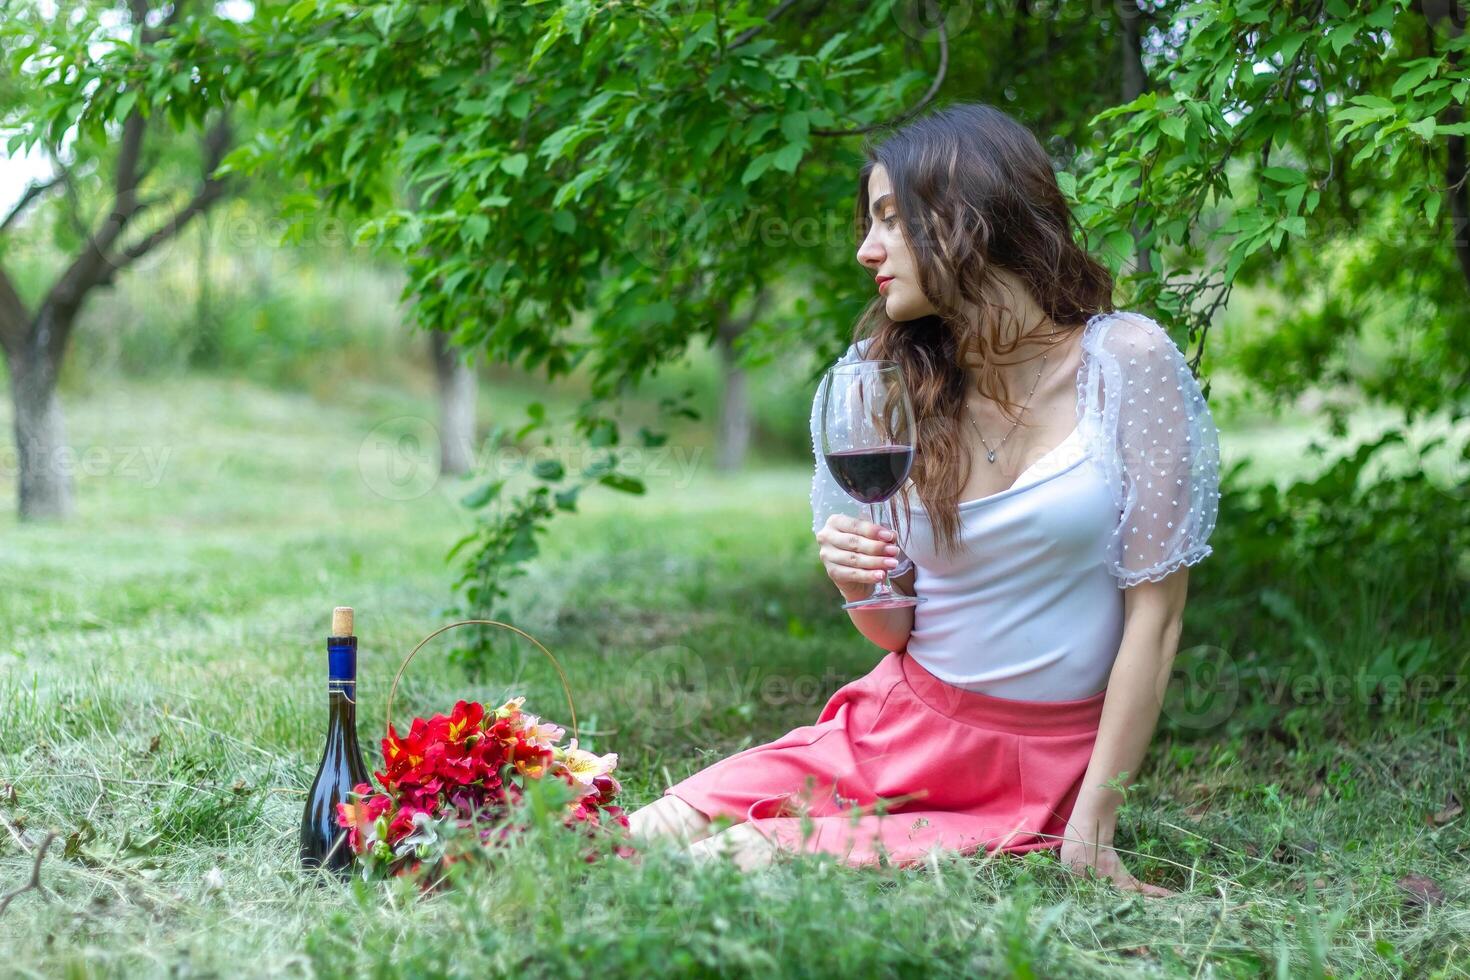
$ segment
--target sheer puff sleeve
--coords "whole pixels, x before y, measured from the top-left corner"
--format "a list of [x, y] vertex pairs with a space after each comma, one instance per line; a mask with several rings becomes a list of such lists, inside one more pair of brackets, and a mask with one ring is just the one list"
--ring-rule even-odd
[[[825, 462], [821, 447], [821, 386], [820, 381], [814, 393], [810, 419], [810, 430], [814, 462], [814, 468], [810, 496], [813, 522], [812, 529], [814, 535], [824, 527], [830, 515], [839, 513], [858, 518], [862, 518], [862, 505], [847, 494], [834, 480]], [[845, 364], [861, 359], [870, 340], [866, 339], [852, 346], [833, 364]], [[900, 546], [897, 566], [889, 571], [889, 577], [898, 577], [910, 571], [912, 563]], [[893, 526], [885, 521], [886, 526]]]
[[1219, 493], [1219, 436], [1206, 402], [1180, 350], [1159, 324], [1142, 314], [1118, 312], [1097, 315], [1088, 322], [1083, 338], [1084, 366], [1078, 377], [1078, 406], [1096, 447], [1093, 458], [1103, 470], [1121, 515], [1109, 543], [1108, 568], [1121, 589], [1160, 579], [1181, 568], [1194, 565], [1213, 552], [1207, 542], [1216, 524]]

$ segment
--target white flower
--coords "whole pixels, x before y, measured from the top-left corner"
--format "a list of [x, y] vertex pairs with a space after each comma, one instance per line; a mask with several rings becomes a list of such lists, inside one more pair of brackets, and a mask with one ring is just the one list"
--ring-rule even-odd
[[540, 749], [553, 749], [565, 733], [565, 729], [550, 722], [542, 722], [536, 715], [523, 715], [523, 734], [527, 742]]
[[565, 749], [561, 750], [556, 757], [563, 762], [573, 777], [585, 784], [589, 785], [598, 777], [611, 773], [617, 764], [617, 753], [610, 753], [600, 756], [577, 747], [577, 739], [573, 738]]
[[[412, 818], [412, 831], [402, 839], [394, 850], [395, 856], [401, 857], [417, 851], [419, 857], [427, 857], [428, 849], [438, 843], [437, 824], [431, 816], [424, 812], [416, 812]], [[424, 849], [418, 851], [421, 844]]]

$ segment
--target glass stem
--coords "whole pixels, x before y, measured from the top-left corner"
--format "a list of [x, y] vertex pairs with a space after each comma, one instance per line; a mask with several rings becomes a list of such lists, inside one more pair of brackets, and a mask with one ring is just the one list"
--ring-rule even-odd
[[[877, 582], [869, 598], [886, 597], [893, 596], [894, 593], [888, 578], [886, 569], [880, 569], [882, 576]], [[866, 519], [882, 527], [884, 526], [879, 516], [879, 505], [864, 503], [864, 507]]]

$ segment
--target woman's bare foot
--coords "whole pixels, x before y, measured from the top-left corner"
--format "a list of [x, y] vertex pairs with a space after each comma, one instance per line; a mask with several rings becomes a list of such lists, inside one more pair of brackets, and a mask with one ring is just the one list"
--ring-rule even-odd
[[748, 872], [766, 867], [773, 863], [778, 852], [777, 846], [763, 834], [748, 824], [738, 824], [697, 842], [689, 848], [690, 854], [698, 861], [713, 860], [727, 854], [731, 856], [740, 870]]
[[667, 794], [628, 815], [630, 832], [633, 837], [646, 841], [655, 837], [673, 837], [686, 846], [702, 840], [710, 835], [710, 821], [698, 810], [678, 797], [671, 794]]

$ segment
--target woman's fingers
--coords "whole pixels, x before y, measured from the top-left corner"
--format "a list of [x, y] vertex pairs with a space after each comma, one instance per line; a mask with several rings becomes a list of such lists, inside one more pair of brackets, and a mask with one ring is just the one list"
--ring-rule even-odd
[[879, 581], [898, 564], [898, 547], [879, 535], [892, 535], [878, 524], [835, 513], [829, 517], [825, 526], [817, 532], [817, 539], [821, 545], [819, 553], [830, 578], [836, 584], [872, 584]]
[[895, 556], [899, 547], [890, 540], [878, 537], [879, 533], [889, 533], [879, 525], [842, 515], [832, 515], [825, 526], [817, 535], [818, 541], [840, 551], [877, 556]]
[[889, 556], [864, 554], [827, 546], [823, 546], [818, 553], [824, 562], [831, 564], [837, 564], [859, 568], [874, 569], [889, 568], [897, 566], [897, 560]]
[[1115, 879], [1115, 883], [1124, 890], [1138, 891], [1148, 897], [1174, 897], [1177, 893], [1172, 890], [1136, 879], [1130, 873], [1125, 881], [1119, 881]]
[[870, 584], [881, 580], [885, 574], [885, 570], [867, 570], [838, 565], [839, 566], [827, 565], [829, 577], [834, 583]]

